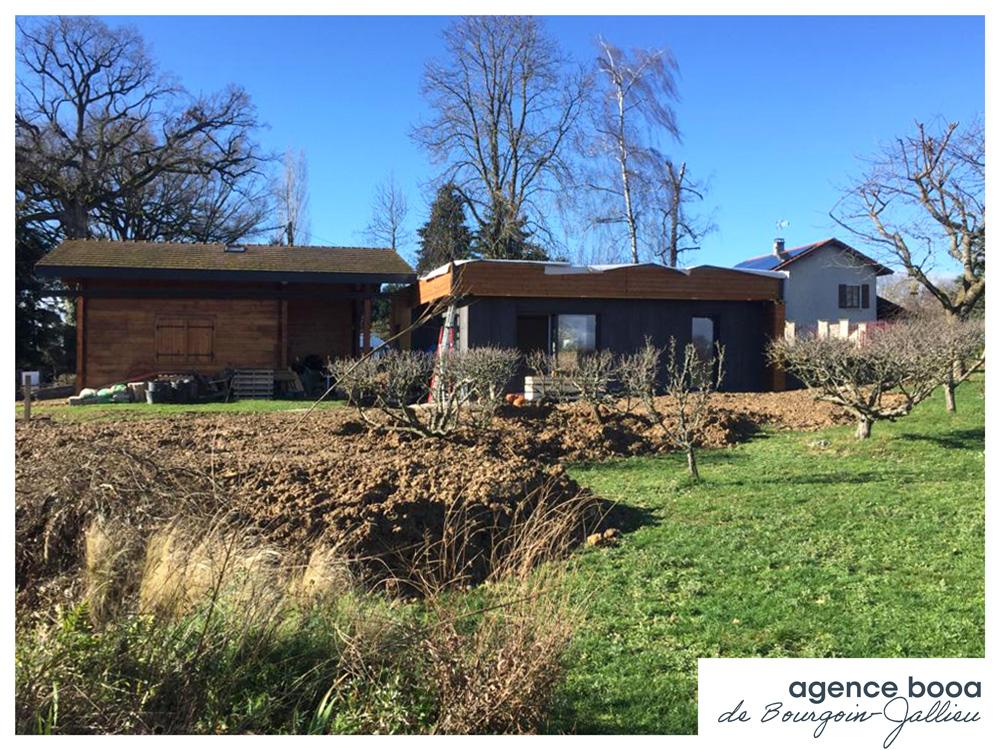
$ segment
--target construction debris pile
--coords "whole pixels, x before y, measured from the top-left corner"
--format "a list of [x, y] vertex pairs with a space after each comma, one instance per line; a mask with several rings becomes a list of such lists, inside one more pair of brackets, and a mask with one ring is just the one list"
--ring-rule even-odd
[[216, 377], [210, 378], [198, 373], [151, 373], [126, 383], [113, 384], [99, 389], [85, 388], [77, 395], [68, 397], [67, 403], [74, 406], [121, 403], [174, 404], [194, 404], [235, 399], [256, 398], [302, 398], [305, 392], [298, 374], [291, 370], [249, 369], [225, 370]]

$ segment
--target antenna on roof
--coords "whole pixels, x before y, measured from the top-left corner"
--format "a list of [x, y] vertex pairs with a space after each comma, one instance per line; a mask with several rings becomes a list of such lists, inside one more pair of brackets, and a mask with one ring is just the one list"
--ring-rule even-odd
[[773, 249], [774, 254], [781, 258], [785, 258], [785, 242], [782, 236], [782, 229], [786, 228], [790, 223], [786, 220], [780, 219], [775, 223], [776, 231], [776, 235], [774, 240]]

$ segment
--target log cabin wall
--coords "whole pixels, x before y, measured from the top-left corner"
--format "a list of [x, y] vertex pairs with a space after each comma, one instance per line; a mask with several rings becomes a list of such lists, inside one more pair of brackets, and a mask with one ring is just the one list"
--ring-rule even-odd
[[144, 280], [85, 280], [80, 287], [84, 294], [78, 300], [78, 389], [104, 386], [156, 371], [200, 372], [209, 376], [233, 367], [283, 369], [313, 353], [321, 358], [350, 356], [359, 331], [354, 309], [359, 301], [345, 296], [376, 292], [375, 285], [348, 285], [185, 282], [181, 284]]
[[155, 371], [174, 370], [185, 372], [217, 373], [229, 367], [278, 368], [280, 359], [280, 299], [94, 298], [85, 299], [86, 315], [84, 323], [84, 362], [79, 387], [100, 387]]
[[315, 355], [325, 362], [327, 358], [351, 357], [354, 337], [352, 304], [349, 300], [337, 299], [308, 298], [304, 299], [291, 299], [287, 301], [288, 317], [288, 366], [293, 365], [310, 355]]

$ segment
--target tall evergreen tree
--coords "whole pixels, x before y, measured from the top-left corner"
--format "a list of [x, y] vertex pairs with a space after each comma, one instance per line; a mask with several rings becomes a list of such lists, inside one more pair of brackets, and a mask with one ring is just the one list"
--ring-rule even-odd
[[498, 200], [496, 211], [490, 211], [484, 223], [476, 233], [472, 252], [477, 256], [487, 258], [519, 260], [547, 260], [548, 256], [543, 248], [532, 241], [532, 234], [524, 217], [516, 215], [509, 204]]
[[440, 187], [432, 204], [429, 219], [417, 232], [420, 238], [416, 270], [421, 275], [454, 260], [469, 258], [471, 252], [473, 236], [467, 225], [463, 201], [454, 184], [448, 183]]
[[54, 370], [60, 373], [72, 371], [75, 365], [75, 347], [67, 344], [67, 337], [72, 343], [75, 330], [71, 320], [67, 321], [64, 307], [43, 297], [43, 284], [33, 273], [34, 266], [55, 243], [52, 230], [44, 226], [23, 225], [18, 221], [15, 234], [15, 363], [17, 368]]

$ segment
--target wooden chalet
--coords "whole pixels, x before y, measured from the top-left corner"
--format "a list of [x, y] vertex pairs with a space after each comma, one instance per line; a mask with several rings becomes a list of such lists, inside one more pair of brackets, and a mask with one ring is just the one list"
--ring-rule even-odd
[[38, 276], [60, 279], [76, 301], [77, 343], [77, 389], [103, 386], [159, 372], [197, 372], [210, 375], [227, 369], [256, 368], [281, 370], [312, 355], [322, 358], [356, 355], [370, 345], [371, 301], [381, 295], [382, 284], [414, 282], [414, 270], [392, 249], [309, 247], [69, 240], [57, 247], [35, 266]]

